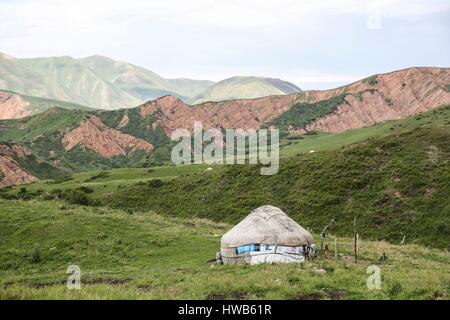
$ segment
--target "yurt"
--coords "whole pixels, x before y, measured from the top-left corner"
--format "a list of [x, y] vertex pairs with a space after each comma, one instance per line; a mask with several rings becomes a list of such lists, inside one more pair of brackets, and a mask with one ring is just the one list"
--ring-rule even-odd
[[268, 205], [265, 205], [254, 210], [243, 220], [226, 233], [221, 239], [221, 250], [217, 259], [225, 264], [249, 264], [272, 263], [296, 263], [303, 262], [306, 258], [315, 257], [315, 248], [312, 235], [306, 230], [286, 215], [283, 211], [276, 207]]

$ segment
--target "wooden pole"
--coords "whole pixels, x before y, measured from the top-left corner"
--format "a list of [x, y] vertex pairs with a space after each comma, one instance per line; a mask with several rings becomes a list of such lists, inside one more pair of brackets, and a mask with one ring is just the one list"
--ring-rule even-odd
[[354, 240], [354, 262], [357, 263], [358, 259], [358, 233], [355, 233]]
[[323, 239], [321, 236], [321, 251], [323, 255], [324, 253], [324, 248]]
[[335, 259], [338, 260], [338, 240], [336, 236], [335, 238], [335, 247], [334, 245], [335, 249]]
[[354, 262], [357, 263], [357, 247], [358, 235], [356, 229], [356, 217], [355, 215], [353, 223], [354, 235]]

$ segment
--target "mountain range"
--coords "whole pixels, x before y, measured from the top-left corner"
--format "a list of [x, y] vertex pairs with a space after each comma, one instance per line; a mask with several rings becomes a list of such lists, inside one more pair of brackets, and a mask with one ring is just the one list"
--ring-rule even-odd
[[[298, 87], [288, 82], [278, 79], [259, 77], [235, 77], [215, 83], [207, 80], [194, 80], [185, 78], [169, 79], [164, 78], [153, 72], [136, 65], [96, 55], [80, 59], [76, 59], [68, 56], [25, 59], [18, 59], [8, 55], [0, 53], [0, 89], [22, 95], [53, 100], [45, 103], [66, 108], [67, 104], [54, 102], [59, 101], [93, 108], [111, 110], [121, 108], [135, 107], [147, 101], [167, 95], [171, 95], [181, 99], [186, 103], [197, 103], [210, 100], [215, 101], [242, 98], [253, 98], [277, 94], [287, 94], [301, 91]], [[8, 115], [2, 110], [2, 118], [16, 118], [25, 114], [29, 115], [42, 111], [43, 107], [42, 101], [37, 100], [20, 109], [19, 116], [13, 113]]]
[[[169, 161], [171, 148], [170, 134], [177, 128], [192, 130], [194, 121], [202, 121], [204, 128], [234, 128], [253, 129], [273, 127], [280, 129], [282, 137], [287, 139], [317, 132], [336, 133], [358, 128], [368, 127], [387, 120], [401, 119], [450, 104], [450, 68], [416, 67], [384, 74], [375, 75], [336, 89], [318, 91], [314, 90], [252, 99], [240, 99], [217, 102], [205, 102], [192, 106], [173, 96], [164, 96], [136, 107], [109, 111], [101, 110], [80, 109], [73, 105], [68, 108], [50, 108], [43, 112], [23, 118], [0, 121], [0, 186], [28, 183], [40, 179], [56, 177], [69, 173], [95, 169], [106, 169], [120, 167], [157, 165]], [[7, 97], [0, 101], [0, 111], [12, 100], [23, 98], [11, 93], [6, 93]]]

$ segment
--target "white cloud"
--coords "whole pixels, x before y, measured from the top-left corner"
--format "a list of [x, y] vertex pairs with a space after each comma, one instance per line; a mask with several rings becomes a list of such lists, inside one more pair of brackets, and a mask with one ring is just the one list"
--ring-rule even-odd
[[74, 24], [82, 30], [95, 29], [105, 25], [115, 30], [115, 24], [124, 19], [139, 20], [154, 19], [178, 24], [236, 28], [266, 26], [275, 26], [290, 24], [294, 20], [301, 23], [303, 17], [317, 17], [329, 14], [354, 13], [367, 15], [375, 8], [381, 8], [385, 15], [400, 18], [415, 18], [438, 12], [448, 11], [450, 6], [448, 1], [436, 0], [432, 1], [408, 0], [373, 0], [369, 1], [351, 0], [280, 0], [276, 1], [248, 0], [244, 1], [238, 0], [219, 1], [211, 0], [155, 0], [151, 1], [135, 0], [84, 0], [72, 1], [50, 0], [24, 0], [22, 1], [10, 1], [0, 2], [0, 14], [2, 20], [23, 28], [34, 29], [29, 32], [36, 33], [50, 30], [57, 27], [64, 31], [68, 27], [72, 28]]

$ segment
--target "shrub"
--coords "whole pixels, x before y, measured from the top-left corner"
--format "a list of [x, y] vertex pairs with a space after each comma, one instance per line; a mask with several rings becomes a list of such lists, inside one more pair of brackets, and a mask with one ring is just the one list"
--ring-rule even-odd
[[76, 189], [87, 194], [93, 193], [94, 191], [95, 190], [90, 187], [86, 186], [82, 186]]
[[93, 181], [93, 180], [106, 178], [110, 176], [109, 172], [103, 171], [85, 180], [85, 182]]
[[39, 243], [36, 243], [33, 250], [32, 258], [32, 262], [35, 263], [39, 263], [41, 260], [40, 250], [40, 246]]
[[150, 186], [148, 187], [155, 188], [159, 188], [163, 186], [164, 184], [164, 182], [160, 179], [153, 179], [151, 180], [150, 180], [148, 184]]
[[85, 193], [79, 190], [72, 190], [68, 189], [70, 190], [66, 190], [61, 193], [61, 198], [70, 204], [77, 204], [81, 205], [88, 206], [94, 205], [94, 201], [88, 197]]
[[57, 188], [58, 189], [54, 189], [50, 191], [50, 194], [55, 196], [56, 197], [61, 198], [62, 190]]
[[400, 282], [396, 281], [389, 287], [389, 288], [388, 292], [390, 297], [393, 298], [394, 298], [400, 294], [403, 290], [403, 288]]
[[32, 198], [32, 194], [29, 194], [27, 188], [23, 187], [21, 187], [17, 195], [20, 199], [25, 200], [30, 200]]
[[369, 77], [363, 80], [363, 82], [372, 86], [376, 85], [378, 82], [377, 80], [377, 76], [375, 75], [370, 77]]

